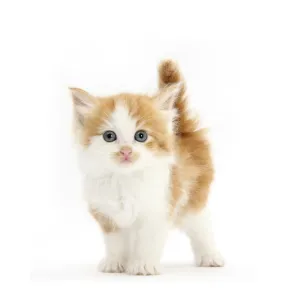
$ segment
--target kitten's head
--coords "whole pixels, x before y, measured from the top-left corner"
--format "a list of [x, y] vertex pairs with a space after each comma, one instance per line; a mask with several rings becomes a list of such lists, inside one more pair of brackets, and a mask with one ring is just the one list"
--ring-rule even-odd
[[74, 106], [75, 118], [75, 133], [80, 145], [79, 159], [81, 167], [84, 173], [93, 176], [100, 176], [106, 173], [125, 173], [143, 169], [156, 164], [165, 163], [171, 163], [173, 155], [173, 121], [175, 116], [173, 107], [181, 88], [181, 84], [175, 84], [159, 91], [159, 93], [151, 97], [143, 95], [125, 94], [102, 98], [93, 96], [82, 90], [75, 88], [71, 88]]

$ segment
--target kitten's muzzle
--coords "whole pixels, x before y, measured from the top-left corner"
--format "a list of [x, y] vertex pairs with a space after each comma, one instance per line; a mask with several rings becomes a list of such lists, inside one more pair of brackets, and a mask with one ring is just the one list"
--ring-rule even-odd
[[120, 152], [119, 150], [120, 155], [124, 161], [130, 161], [132, 156], [132, 148], [128, 146], [123, 146], [120, 150]]

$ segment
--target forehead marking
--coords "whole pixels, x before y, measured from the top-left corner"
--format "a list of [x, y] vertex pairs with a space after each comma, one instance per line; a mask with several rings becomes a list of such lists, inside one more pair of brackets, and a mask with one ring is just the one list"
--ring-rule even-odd
[[118, 137], [118, 141], [121, 143], [130, 143], [133, 141], [135, 132], [136, 130], [136, 121], [129, 115], [129, 111], [128, 108], [124, 105], [126, 104], [121, 102], [116, 105], [115, 109], [111, 115], [109, 121], [113, 127], [112, 129], [115, 131]]

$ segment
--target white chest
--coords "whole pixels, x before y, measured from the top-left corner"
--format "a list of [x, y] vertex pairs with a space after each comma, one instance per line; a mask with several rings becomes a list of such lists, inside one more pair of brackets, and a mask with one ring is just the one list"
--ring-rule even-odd
[[169, 192], [169, 185], [170, 175], [169, 168], [165, 168], [159, 169], [155, 168], [131, 174], [111, 174], [98, 178], [92, 178], [86, 177], [84, 183], [84, 192], [85, 198], [91, 208], [95, 209], [113, 219], [119, 226], [124, 227], [129, 226], [136, 218], [140, 217], [149, 216], [149, 214], [168, 214]]

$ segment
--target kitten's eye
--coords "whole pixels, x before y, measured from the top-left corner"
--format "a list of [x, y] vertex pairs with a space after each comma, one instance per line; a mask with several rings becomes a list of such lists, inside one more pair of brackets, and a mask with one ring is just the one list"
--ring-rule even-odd
[[103, 139], [107, 142], [112, 142], [116, 140], [117, 138], [116, 134], [114, 133], [116, 132], [110, 131], [105, 131], [103, 134]]
[[145, 142], [147, 140], [148, 136], [149, 135], [145, 132], [147, 131], [141, 130], [140, 130], [135, 133], [135, 137], [134, 137], [136, 141], [141, 142]]

